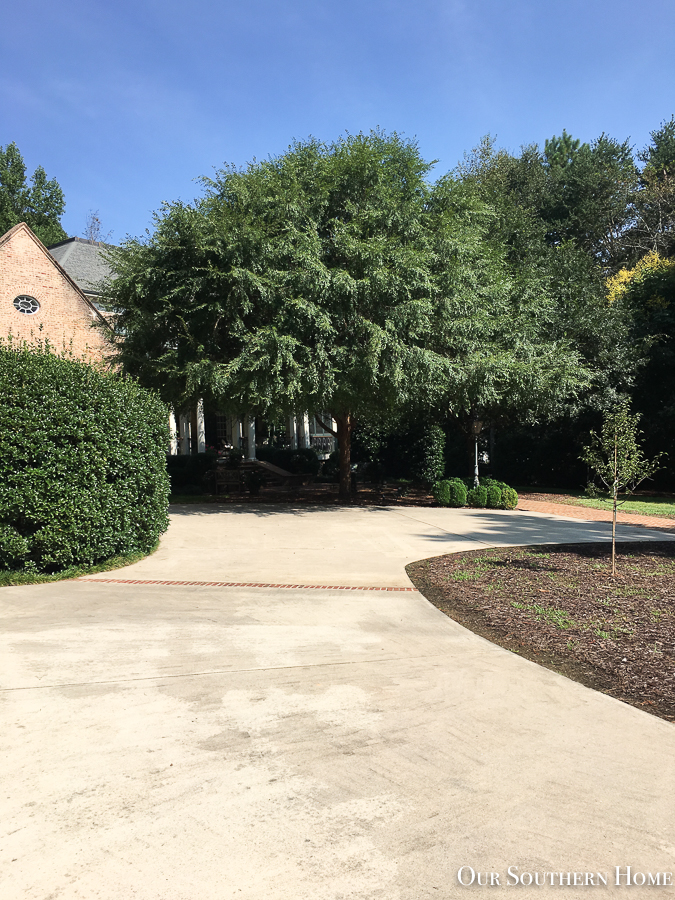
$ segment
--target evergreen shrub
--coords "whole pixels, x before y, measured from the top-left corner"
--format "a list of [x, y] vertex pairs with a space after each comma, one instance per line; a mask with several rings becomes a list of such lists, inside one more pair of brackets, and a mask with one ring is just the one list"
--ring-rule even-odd
[[166, 465], [166, 449], [169, 437], [167, 408], [151, 393], [117, 374], [101, 372], [82, 362], [53, 355], [47, 345], [35, 347], [0, 344], [0, 566], [49, 573], [80, 565], [94, 565], [115, 556], [150, 551], [168, 524], [169, 481]]
[[477, 487], [472, 487], [467, 494], [467, 505], [474, 508], [485, 508], [487, 505], [487, 497], [488, 499], [487, 488], [485, 485], [481, 484]]
[[511, 487], [504, 482], [489, 478], [485, 478], [481, 480], [481, 485], [487, 488], [488, 495], [487, 508], [513, 509], [517, 506], [518, 500], [517, 492]]
[[500, 508], [502, 504], [502, 490], [498, 485], [494, 484], [487, 485], [487, 500], [486, 504], [487, 508], [496, 509]]
[[468, 505], [473, 508], [514, 509], [518, 501], [518, 496], [515, 490], [502, 482], [487, 478], [481, 481], [479, 488], [473, 488], [473, 479], [463, 480], [458, 477], [439, 481], [433, 486], [432, 494], [440, 506], [461, 507]]
[[461, 479], [457, 478], [438, 481], [434, 486], [432, 491], [435, 499], [441, 505], [456, 508], [460, 508], [466, 506], [467, 496], [467, 488]]
[[432, 485], [443, 476], [445, 469], [445, 433], [439, 425], [426, 425], [421, 430], [419, 436], [412, 443], [411, 451], [412, 458], [411, 462], [410, 473], [415, 480], [423, 483]]
[[437, 503], [442, 506], [450, 506], [450, 480], [442, 480], [436, 482], [433, 486], [432, 493]]
[[518, 503], [518, 495], [515, 489], [505, 485], [502, 491], [502, 508], [509, 510], [515, 509]]

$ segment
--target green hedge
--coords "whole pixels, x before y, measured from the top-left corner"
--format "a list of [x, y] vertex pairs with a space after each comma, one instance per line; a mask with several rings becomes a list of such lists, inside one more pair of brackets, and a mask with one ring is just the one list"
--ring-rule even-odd
[[152, 550], [168, 523], [169, 480], [166, 469], [166, 450], [169, 438], [167, 409], [154, 395], [116, 374], [101, 372], [84, 363], [53, 355], [48, 347], [4, 346], [0, 350], [0, 568], [50, 573], [80, 565], [94, 565], [111, 557]]
[[474, 489], [472, 479], [453, 478], [439, 481], [433, 486], [433, 495], [439, 505], [458, 508], [467, 505], [474, 508], [513, 509], [517, 506], [518, 500], [517, 491], [504, 483], [488, 478], [482, 479], [479, 487]]

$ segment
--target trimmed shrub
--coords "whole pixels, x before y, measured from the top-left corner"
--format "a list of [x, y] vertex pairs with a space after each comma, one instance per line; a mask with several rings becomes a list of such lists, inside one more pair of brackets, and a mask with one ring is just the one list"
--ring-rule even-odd
[[440, 505], [459, 508], [468, 504], [472, 508], [514, 509], [518, 501], [518, 496], [515, 490], [504, 483], [488, 478], [483, 479], [478, 488], [474, 488], [472, 479], [463, 480], [457, 477], [436, 482], [432, 491], [434, 498]]
[[467, 500], [468, 506], [475, 508], [485, 508], [487, 505], [487, 487], [481, 483], [478, 487], [472, 487], [467, 494]]
[[486, 478], [480, 483], [488, 489], [488, 508], [514, 509], [517, 505], [518, 500], [518, 496], [516, 491], [505, 483], [500, 481], [489, 478]]
[[459, 508], [468, 504], [472, 508], [514, 509], [518, 501], [518, 496], [515, 490], [502, 482], [487, 478], [483, 479], [478, 488], [474, 488], [472, 479], [463, 480], [459, 478], [454, 478], [436, 482], [432, 492], [435, 499], [440, 505]]
[[500, 508], [502, 504], [502, 489], [496, 484], [491, 484], [486, 487], [487, 493], [487, 500], [486, 504], [487, 508], [496, 509]]
[[101, 372], [84, 363], [50, 354], [48, 347], [10, 346], [0, 346], [0, 565], [6, 568], [26, 568], [41, 572], [54, 572], [77, 565], [93, 565], [112, 557], [151, 550], [168, 524], [169, 481], [166, 466], [166, 449], [169, 441], [168, 410], [154, 395], [118, 374]]
[[433, 486], [432, 493], [436, 502], [443, 506], [450, 506], [450, 481], [446, 480], [442, 480], [436, 482]]
[[436, 482], [432, 490], [433, 496], [440, 505], [456, 508], [460, 508], [466, 505], [467, 495], [467, 489], [461, 479], [456, 478]]
[[449, 506], [456, 508], [460, 508], [465, 506], [467, 501], [467, 489], [460, 478], [449, 479], [449, 494], [450, 492]]
[[505, 485], [502, 491], [502, 508], [509, 510], [515, 509], [518, 503], [518, 495], [515, 489]]

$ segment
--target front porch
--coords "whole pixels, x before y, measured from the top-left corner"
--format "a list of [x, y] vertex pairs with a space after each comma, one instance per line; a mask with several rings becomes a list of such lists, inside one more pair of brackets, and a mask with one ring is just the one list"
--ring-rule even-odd
[[[252, 416], [238, 417], [205, 410], [201, 402], [188, 413], [177, 415], [171, 412], [169, 421], [171, 436], [169, 451], [170, 455], [184, 455], [202, 453], [212, 449], [220, 455], [230, 450], [240, 450], [248, 461], [257, 459], [256, 447], [268, 446], [293, 450], [313, 448], [321, 461], [327, 459], [337, 446], [336, 438], [316, 417], [307, 414], [290, 416], [282, 422], [275, 422]], [[335, 423], [328, 413], [320, 417], [322, 422], [334, 429]]]

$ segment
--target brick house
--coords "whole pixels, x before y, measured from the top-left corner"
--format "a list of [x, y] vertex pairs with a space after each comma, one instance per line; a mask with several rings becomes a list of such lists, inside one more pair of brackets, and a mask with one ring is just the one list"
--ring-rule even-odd
[[[101, 303], [100, 284], [110, 272], [103, 257], [101, 244], [81, 238], [70, 238], [46, 249], [26, 224], [20, 223], [0, 238], [0, 335], [30, 341], [48, 339], [55, 352], [68, 352], [92, 362], [102, 362], [111, 348], [102, 329], [93, 326], [106, 323], [107, 312]], [[249, 458], [255, 458], [256, 431], [254, 418], [226, 416], [215, 410], [208, 410], [201, 402], [187, 414], [170, 416], [171, 439], [170, 452], [185, 454], [205, 451], [206, 447], [233, 446], [244, 450]], [[313, 446], [324, 458], [335, 447], [335, 438], [313, 418], [305, 414], [292, 417], [288, 420], [285, 439], [290, 448]]]
[[102, 363], [110, 348], [103, 329], [95, 326], [107, 325], [105, 318], [74, 280], [33, 233], [25, 223], [19, 223], [0, 238], [0, 335], [30, 342], [48, 340], [56, 353], [66, 352], [90, 362]]
[[109, 245], [99, 242], [78, 237], [72, 237], [47, 247], [50, 254], [66, 272], [84, 294], [101, 312], [106, 313], [105, 307], [101, 305], [101, 283], [110, 275], [111, 271], [102, 253]]

